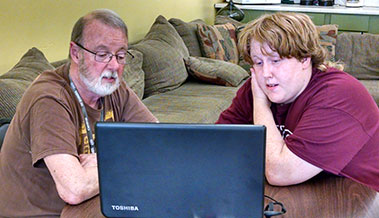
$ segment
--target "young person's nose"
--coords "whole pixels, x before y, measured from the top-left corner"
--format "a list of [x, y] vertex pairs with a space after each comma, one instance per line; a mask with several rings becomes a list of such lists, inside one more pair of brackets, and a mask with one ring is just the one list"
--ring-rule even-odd
[[265, 78], [269, 78], [272, 77], [272, 66], [269, 64], [265, 63], [262, 68], [262, 74]]

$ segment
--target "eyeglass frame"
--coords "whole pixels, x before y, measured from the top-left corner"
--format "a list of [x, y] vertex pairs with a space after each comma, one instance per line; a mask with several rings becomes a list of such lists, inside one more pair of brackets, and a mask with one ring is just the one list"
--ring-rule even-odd
[[[96, 57], [100, 57], [96, 54], [100, 52], [95, 52], [88, 49], [84, 47], [84, 46], [77, 42], [74, 42], [78, 47], [94, 55], [94, 60], [97, 62], [104, 63], [108, 63], [114, 58], [112, 57], [116, 57], [116, 61], [120, 64], [126, 64], [126, 57], [125, 59], [125, 63], [120, 63], [118, 57], [120, 57], [116, 54], [115, 54], [108, 52], [103, 52], [106, 54], [111, 56], [107, 57], [110, 59], [107, 61], [100, 61], [96, 59]], [[134, 59], [134, 55], [132, 54], [127, 50], [125, 54], [129, 54], [130, 55], [132, 59]]]

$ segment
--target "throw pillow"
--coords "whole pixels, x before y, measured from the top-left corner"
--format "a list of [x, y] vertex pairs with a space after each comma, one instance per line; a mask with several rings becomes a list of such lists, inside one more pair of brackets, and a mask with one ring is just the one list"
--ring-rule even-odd
[[236, 28], [233, 24], [229, 23], [221, 25], [204, 25], [198, 24], [198, 36], [201, 47], [203, 52], [203, 56], [210, 58], [222, 60], [233, 63], [237, 64], [239, 60], [238, 49], [237, 47]]
[[129, 51], [133, 56], [134, 57], [130, 59], [125, 66], [123, 74], [123, 78], [124, 80], [127, 84], [137, 95], [141, 100], [143, 98], [144, 90], [144, 72], [142, 69], [143, 58], [143, 54], [140, 52], [136, 50], [129, 50]]
[[249, 75], [246, 70], [238, 65], [220, 60], [213, 59], [202, 57], [189, 57], [184, 59], [189, 73], [196, 78], [203, 81], [220, 85], [229, 86], [233, 86], [233, 87], [237, 86], [245, 79], [250, 76]]
[[147, 97], [157, 93], [160, 93], [172, 90], [178, 87], [186, 80], [188, 76], [183, 60], [184, 58], [189, 56], [188, 50], [180, 36], [172, 25], [162, 16], [158, 16], [144, 39], [136, 44], [131, 45], [131, 49], [140, 51], [143, 55], [143, 63], [142, 68], [145, 73], [145, 85], [144, 96]]
[[[227, 16], [221, 15], [217, 15], [215, 18], [215, 25], [217, 25], [229, 23], [233, 24], [235, 27], [236, 25], [237, 46], [238, 45], [239, 35], [240, 33], [246, 25], [246, 23], [242, 23], [231, 18]], [[251, 65], [247, 62], [244, 60], [242, 53], [240, 53], [238, 64], [238, 65], [242, 67], [249, 72], [250, 72], [249, 70], [251, 67]]]
[[34, 80], [39, 74], [46, 70], [54, 69], [54, 68], [45, 57], [43, 53], [39, 50], [34, 47], [30, 49], [22, 56], [20, 60], [11, 70], [4, 74], [0, 76], [0, 79], [12, 79], [25, 80], [30, 82]]
[[318, 26], [316, 27], [319, 34], [320, 35], [321, 45], [326, 49], [327, 53], [327, 60], [334, 61], [335, 61], [335, 54], [336, 54], [335, 50], [336, 42], [338, 31], [338, 25], [332, 24], [328, 24], [330, 25], [326, 25]]
[[200, 19], [194, 20], [188, 23], [176, 18], [172, 18], [168, 20], [173, 26], [176, 30], [183, 40], [185, 44], [188, 49], [190, 57], [191, 56], [202, 56], [201, 50], [199, 42], [197, 38], [197, 24], [205, 24], [205, 22], [204, 21]]
[[233, 24], [238, 30], [240, 30], [247, 24], [243, 23], [242, 23], [227, 16], [222, 15], [218, 15], [215, 17], [215, 21], [214, 24], [216, 25], [220, 25], [224, 24], [229, 23]]
[[0, 76], [0, 117], [2, 119], [11, 119], [16, 111], [16, 107], [20, 100], [23, 94], [26, 89], [37, 76], [44, 71], [49, 70], [53, 70], [54, 68], [48, 61], [45, 57], [41, 51], [36, 48], [33, 48], [28, 51], [12, 69], [6, 73]]
[[54, 67], [57, 68], [65, 64], [70, 61], [68, 58], [66, 59], [64, 59], [57, 61], [49, 63]]
[[344, 70], [352, 75], [358, 79], [365, 79], [369, 80], [372, 79], [379, 80], [379, 34], [371, 34], [367, 33], [363, 34], [357, 33], [349, 33], [345, 32], [337, 36], [336, 55], [336, 59], [342, 61], [345, 65]]

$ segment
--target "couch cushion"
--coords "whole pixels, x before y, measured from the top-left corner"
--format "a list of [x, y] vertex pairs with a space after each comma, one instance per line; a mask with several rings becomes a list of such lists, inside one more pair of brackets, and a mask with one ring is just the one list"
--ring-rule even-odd
[[176, 30], [183, 40], [185, 44], [188, 49], [190, 57], [191, 56], [197, 56], [201, 57], [203, 55], [202, 54], [199, 42], [197, 38], [197, 24], [205, 24], [205, 22], [204, 21], [200, 19], [194, 20], [188, 23], [176, 18], [172, 18], [168, 20], [173, 26]]
[[239, 66], [235, 64], [219, 60], [202, 57], [187, 57], [185, 61], [188, 71], [191, 75], [200, 80], [211, 83], [216, 84], [227, 86], [238, 86], [242, 80], [246, 79], [249, 75], [246, 70]]
[[348, 72], [355, 77], [359, 79], [379, 79], [379, 34], [372, 34], [364, 33], [366, 34], [354, 33], [343, 33], [337, 36], [336, 54], [336, 58], [344, 63], [345, 65], [344, 71]]
[[144, 94], [146, 97], [158, 93], [162, 93], [177, 88], [185, 81], [188, 76], [183, 59], [185, 57], [189, 56], [188, 50], [183, 41], [173, 26], [162, 16], [158, 16], [151, 28], [143, 40], [131, 46], [131, 48], [139, 51], [143, 53], [143, 63], [142, 67], [145, 74], [145, 89]]
[[143, 54], [139, 51], [130, 49], [131, 50], [127, 50], [135, 57], [129, 60], [125, 66], [123, 74], [123, 78], [124, 80], [128, 85], [137, 95], [140, 99], [142, 99], [144, 94], [144, 72], [142, 69], [143, 58]]
[[239, 58], [238, 48], [237, 47], [236, 28], [232, 23], [228, 23], [221, 25], [204, 25], [198, 24], [198, 32], [197, 30], [199, 40], [203, 54], [203, 56], [209, 58], [222, 60], [233, 63], [238, 64]]
[[374, 99], [377, 105], [379, 106], [379, 80], [359, 80], [366, 88], [372, 96]]
[[53, 70], [54, 68], [47, 60], [42, 52], [36, 48], [33, 48], [28, 51], [12, 69], [6, 73], [0, 76], [0, 109], [0, 119], [11, 119], [15, 113], [16, 107], [20, 100], [23, 94], [26, 89], [37, 76], [44, 71], [49, 70]]
[[336, 40], [338, 32], [338, 25], [332, 24], [328, 24], [330, 25], [326, 25], [318, 26], [316, 27], [319, 34], [320, 35], [321, 45], [326, 49], [327, 53], [327, 60], [334, 61], [335, 61], [335, 59], [336, 51], [335, 53]]
[[189, 80], [180, 87], [172, 91], [149, 97], [143, 100], [143, 102], [158, 119], [160, 122], [177, 123], [215, 123], [222, 111], [229, 107], [239, 87], [228, 87], [209, 84], [205, 84], [195, 80]]

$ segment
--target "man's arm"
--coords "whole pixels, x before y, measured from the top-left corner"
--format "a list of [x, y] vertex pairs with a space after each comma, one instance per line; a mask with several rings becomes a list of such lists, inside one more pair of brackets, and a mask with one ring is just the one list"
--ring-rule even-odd
[[290, 185], [300, 183], [306, 181], [319, 173], [323, 170], [305, 161], [297, 156], [289, 150], [276, 126], [270, 107], [271, 103], [261, 89], [256, 81], [254, 72], [252, 69], [252, 77], [251, 81], [253, 98], [253, 102], [254, 124], [265, 125], [267, 134], [266, 141], [266, 166], [265, 170], [266, 178], [271, 185]]
[[78, 204], [98, 194], [99, 190], [96, 154], [88, 154], [80, 155], [80, 161], [75, 156], [68, 154], [56, 154], [45, 157], [44, 160], [51, 174], [56, 185], [56, 187], [60, 197], [69, 204]]

